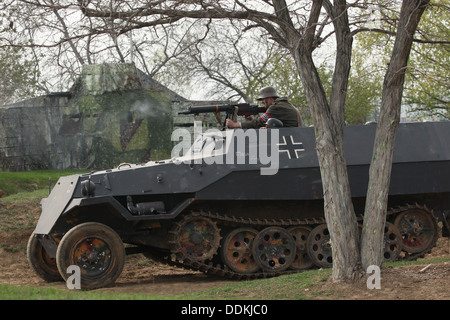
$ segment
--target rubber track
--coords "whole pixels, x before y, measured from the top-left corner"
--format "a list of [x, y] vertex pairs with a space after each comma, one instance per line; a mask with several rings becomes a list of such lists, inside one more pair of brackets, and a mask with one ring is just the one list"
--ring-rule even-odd
[[[248, 274], [241, 274], [229, 269], [226, 265], [216, 264], [210, 261], [194, 261], [186, 258], [182, 258], [174, 251], [170, 256], [164, 255], [154, 255], [155, 259], [168, 265], [195, 271], [200, 271], [215, 276], [241, 280], [246, 279], [254, 279], [272, 277], [287, 274], [291, 274], [300, 272], [305, 270], [288, 270], [281, 272], [260, 272]], [[209, 218], [215, 221], [231, 225], [240, 226], [249, 226], [258, 227], [277, 226], [284, 227], [300, 225], [316, 225], [325, 223], [325, 218], [288, 219], [258, 219], [246, 218], [223, 215], [216, 213], [201, 211], [194, 211], [190, 214]], [[399, 213], [412, 209], [421, 209], [427, 211], [435, 219], [433, 213], [425, 206], [420, 206], [419, 204], [411, 205], [407, 205], [395, 208], [391, 208], [387, 213], [387, 220], [394, 218]], [[438, 238], [438, 232], [436, 232], [432, 242], [429, 247], [420, 252], [413, 254], [406, 254], [397, 260], [414, 260], [421, 257], [430, 252], [435, 245]], [[174, 231], [171, 235], [172, 238], [170, 242], [174, 243], [177, 235]], [[363, 216], [357, 216], [358, 222], [363, 220]]]

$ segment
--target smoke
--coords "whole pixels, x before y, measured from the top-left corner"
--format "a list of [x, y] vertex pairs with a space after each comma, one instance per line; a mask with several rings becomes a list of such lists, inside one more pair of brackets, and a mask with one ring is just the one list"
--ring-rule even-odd
[[134, 102], [130, 110], [130, 112], [136, 113], [136, 117], [141, 118], [147, 118], [149, 117], [154, 118], [158, 118], [162, 116], [166, 116], [169, 112], [169, 109], [165, 106], [164, 106], [157, 102], [153, 101], [152, 102], [150, 98], [145, 100], [141, 100]]

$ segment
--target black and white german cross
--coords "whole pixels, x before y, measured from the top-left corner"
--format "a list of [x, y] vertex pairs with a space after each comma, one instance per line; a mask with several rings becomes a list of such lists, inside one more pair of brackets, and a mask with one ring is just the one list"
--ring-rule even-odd
[[294, 155], [297, 160], [299, 157], [300, 152], [305, 151], [304, 147], [302, 142], [295, 142], [293, 136], [291, 135], [289, 136], [283, 136], [282, 138], [282, 142], [277, 144], [279, 147], [279, 153], [285, 153], [287, 154], [289, 159], [293, 159]]

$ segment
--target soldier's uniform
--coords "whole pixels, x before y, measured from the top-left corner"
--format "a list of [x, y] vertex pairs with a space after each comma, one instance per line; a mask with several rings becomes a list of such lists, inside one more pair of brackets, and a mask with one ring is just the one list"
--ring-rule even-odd
[[255, 117], [253, 120], [245, 122], [241, 122], [241, 127], [245, 129], [248, 128], [257, 128], [264, 127], [268, 119], [273, 118], [278, 119], [283, 122], [283, 127], [301, 127], [299, 114], [296, 108], [289, 103], [286, 97], [280, 97], [275, 99], [275, 102], [269, 106], [264, 114]]

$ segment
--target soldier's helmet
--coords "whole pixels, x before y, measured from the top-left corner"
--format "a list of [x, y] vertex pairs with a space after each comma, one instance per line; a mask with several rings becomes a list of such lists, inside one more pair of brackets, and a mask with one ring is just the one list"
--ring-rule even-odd
[[259, 95], [257, 100], [260, 100], [271, 97], [276, 98], [278, 98], [279, 97], [276, 91], [273, 87], [268, 86], [260, 90]]

